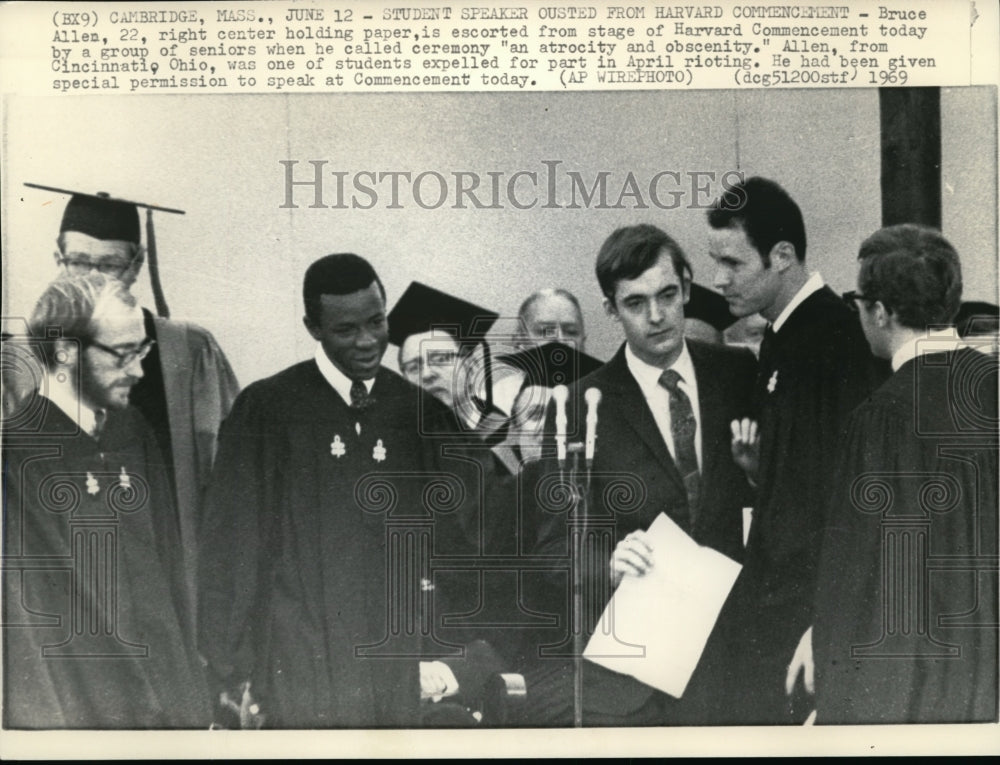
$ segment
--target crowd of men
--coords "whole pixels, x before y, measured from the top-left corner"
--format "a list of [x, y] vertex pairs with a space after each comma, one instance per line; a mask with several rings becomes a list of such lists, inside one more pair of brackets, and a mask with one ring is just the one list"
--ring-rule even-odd
[[[27, 336], [6, 341], [3, 444], [3, 723], [9, 729], [354, 728], [486, 725], [587, 726], [968, 722], [997, 720], [998, 363], [995, 307], [980, 305], [958, 334], [963, 279], [958, 254], [938, 230], [911, 224], [884, 227], [860, 245], [856, 290], [839, 297], [808, 264], [805, 222], [797, 204], [779, 184], [750, 177], [708, 212], [705, 237], [714, 268], [711, 289], [695, 283], [688, 257], [668, 232], [647, 223], [615, 229], [596, 254], [595, 272], [607, 319], [620, 326], [623, 343], [607, 364], [585, 354], [585, 319], [576, 296], [562, 289], [539, 290], [523, 301], [517, 335], [502, 349], [486, 337], [500, 315], [416, 281], [392, 304], [372, 263], [356, 254], [330, 254], [311, 263], [303, 278], [304, 326], [316, 343], [314, 356], [240, 390], [227, 360], [208, 331], [141, 310], [130, 292], [144, 261], [136, 204], [79, 194], [69, 201], [57, 240], [59, 275], [38, 299]], [[662, 513], [695, 542], [742, 565], [680, 697], [583, 658], [581, 652], [622, 583], [651, 575], [659, 555], [648, 528]], [[492, 682], [518, 675], [515, 711], [481, 715]], [[14, 345], [37, 362], [37, 374], [7, 372]], [[399, 375], [381, 364], [390, 341], [399, 348]], [[733, 329], [764, 331], [759, 343], [733, 341]]]

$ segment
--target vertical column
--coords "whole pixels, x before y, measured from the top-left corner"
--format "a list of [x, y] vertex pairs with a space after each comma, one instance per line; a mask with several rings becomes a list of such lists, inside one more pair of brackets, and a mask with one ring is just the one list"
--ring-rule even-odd
[[43, 657], [86, 657], [105, 658], [148, 656], [148, 646], [134, 643], [119, 635], [119, 589], [121, 572], [119, 566], [119, 512], [130, 512], [145, 507], [148, 489], [138, 476], [128, 475], [129, 484], [119, 482], [121, 476], [111, 473], [102, 473], [88, 478], [106, 486], [93, 501], [83, 500], [73, 511], [69, 525], [72, 560], [70, 616], [70, 635], [63, 643], [43, 647]]
[[941, 144], [940, 89], [892, 87], [879, 89], [881, 140], [882, 225], [886, 226], [909, 222], [941, 228]]
[[861, 476], [853, 488], [852, 497], [859, 511], [880, 514], [881, 554], [882, 628], [880, 637], [872, 643], [852, 646], [851, 655], [855, 658], [875, 657], [882, 658], [924, 656], [957, 657], [960, 648], [936, 641], [930, 634], [929, 593], [931, 512], [949, 512], [961, 497], [960, 488], [947, 474], [915, 473], [906, 476], [874, 473]]

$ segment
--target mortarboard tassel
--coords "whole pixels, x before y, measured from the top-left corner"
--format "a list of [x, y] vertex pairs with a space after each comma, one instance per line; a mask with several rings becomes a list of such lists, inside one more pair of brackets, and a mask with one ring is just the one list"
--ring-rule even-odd
[[170, 314], [160, 280], [159, 273], [152, 210], [147, 208], [146, 213], [146, 227], [148, 267], [157, 314], [164, 318], [169, 318]]

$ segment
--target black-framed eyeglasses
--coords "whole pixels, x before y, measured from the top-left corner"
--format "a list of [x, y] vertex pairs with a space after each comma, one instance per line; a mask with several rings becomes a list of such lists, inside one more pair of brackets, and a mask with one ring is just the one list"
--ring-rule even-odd
[[135, 263], [135, 256], [124, 263], [117, 260], [92, 261], [84, 259], [61, 257], [58, 261], [71, 276], [84, 276], [95, 270], [105, 275], [118, 279]]
[[876, 301], [877, 299], [852, 290], [842, 294], [842, 298], [847, 305], [856, 311], [856, 300], [864, 300], [870, 302]]
[[87, 345], [96, 348], [114, 356], [117, 360], [116, 364], [118, 368], [124, 368], [136, 361], [140, 361], [147, 357], [155, 344], [155, 340], [151, 338], [147, 338], [138, 346], [129, 350], [119, 350], [92, 340], [87, 343]]

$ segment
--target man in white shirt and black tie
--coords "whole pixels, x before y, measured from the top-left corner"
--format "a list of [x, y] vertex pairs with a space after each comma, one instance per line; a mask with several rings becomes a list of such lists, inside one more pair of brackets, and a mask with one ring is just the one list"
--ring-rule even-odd
[[[586, 390], [596, 388], [602, 393], [586, 507], [596, 550], [592, 566], [583, 571], [587, 635], [623, 577], [644, 575], [651, 565], [650, 546], [644, 531], [662, 511], [700, 544], [708, 545], [737, 560], [742, 559], [742, 507], [748, 503], [751, 487], [730, 453], [730, 420], [748, 415], [755, 360], [750, 352], [684, 339], [684, 306], [689, 297], [692, 271], [682, 250], [670, 236], [653, 225], [637, 225], [616, 230], [602, 245], [595, 268], [609, 318], [621, 325], [626, 341], [611, 361], [571, 386], [567, 410], [567, 440], [583, 440]], [[570, 724], [581, 705], [583, 725], [658, 725], [694, 722], [685, 704], [632, 678], [584, 661], [582, 665], [582, 702], [574, 705], [571, 662], [555, 657], [538, 645], [535, 674], [529, 673], [529, 704], [543, 720], [552, 724]], [[540, 553], [568, 557], [568, 529], [573, 520], [570, 512], [541, 510]], [[569, 600], [566, 585], [550, 579], [551, 608], [565, 607]], [[545, 441], [551, 454], [555, 427], [554, 412], [550, 411]], [[551, 476], [558, 468], [552, 459], [543, 470]], [[567, 621], [561, 623], [564, 639]]]

